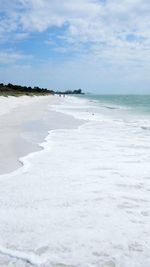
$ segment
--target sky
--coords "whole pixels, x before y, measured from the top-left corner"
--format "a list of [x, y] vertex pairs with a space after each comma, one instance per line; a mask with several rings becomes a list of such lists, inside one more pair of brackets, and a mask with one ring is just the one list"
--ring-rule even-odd
[[36, 86], [57, 90], [65, 90], [82, 88], [84, 92], [103, 93], [120, 93], [118, 94], [136, 93], [145, 94], [150, 93], [150, 0], [10, 0], [0, 0], [0, 82]]

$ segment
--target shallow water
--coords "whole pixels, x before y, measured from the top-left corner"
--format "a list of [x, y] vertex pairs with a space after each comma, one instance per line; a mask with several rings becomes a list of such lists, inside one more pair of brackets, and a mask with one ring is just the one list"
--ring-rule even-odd
[[91, 94], [87, 94], [85, 95], [81, 95], [80, 98], [89, 100], [97, 102], [99, 105], [105, 108], [112, 109], [125, 109], [129, 111], [131, 116], [131, 112], [140, 114], [142, 113], [146, 115], [150, 114], [150, 95], [99, 95]]
[[[102, 108], [87, 100], [68, 97], [62, 105], [54, 105], [49, 108], [55, 111], [64, 113], [87, 121], [76, 129], [59, 129], [51, 131], [43, 144], [44, 150], [30, 155], [22, 159], [24, 167], [12, 174], [1, 176], [0, 181], [0, 228], [0, 254], [1, 266], [6, 266], [6, 261], [13, 266], [26, 266], [61, 267], [80, 267], [121, 267], [150, 267], [149, 253], [150, 247], [149, 231], [150, 213], [150, 137], [149, 132], [142, 129], [141, 125], [142, 121], [138, 116], [133, 120], [127, 113], [127, 117], [115, 114], [102, 112]], [[149, 119], [145, 117], [144, 125], [149, 125]]]

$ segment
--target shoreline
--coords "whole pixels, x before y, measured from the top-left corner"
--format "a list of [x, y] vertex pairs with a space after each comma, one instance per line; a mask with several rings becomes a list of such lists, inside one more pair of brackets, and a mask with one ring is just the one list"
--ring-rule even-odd
[[[149, 239], [149, 176], [150, 169], [149, 164], [149, 133], [136, 127], [132, 122], [118, 121], [111, 111], [109, 117], [94, 111], [97, 107], [92, 103], [74, 98], [68, 98], [59, 103], [49, 106], [46, 119], [28, 121], [24, 122], [22, 132], [26, 138], [30, 138], [35, 130], [39, 133], [39, 128], [46, 130], [43, 121], [50, 121], [48, 134], [45, 139], [40, 135], [42, 140], [40, 144], [42, 151], [32, 152], [20, 159], [24, 166], [13, 172], [0, 176], [0, 260], [2, 266], [10, 265], [15, 267], [32, 266], [79, 266], [83, 267], [91, 265], [111, 266], [115, 267], [124, 265], [135, 267], [139, 261], [138, 267], [145, 266], [150, 266], [149, 253], [150, 244]], [[72, 116], [84, 120], [79, 127], [76, 127], [80, 120], [73, 120]], [[95, 117], [91, 116], [95, 112]], [[71, 129], [67, 129], [68, 124]]]
[[[61, 99], [56, 96], [46, 96], [42, 97], [38, 97], [38, 99], [32, 97], [32, 102], [30, 97], [20, 98], [20, 103], [18, 99], [15, 108], [15, 103], [11, 104], [12, 98], [6, 100], [9, 107], [8, 111], [3, 109], [3, 113], [2, 116], [0, 111], [0, 123], [1, 127], [0, 134], [0, 175], [7, 174], [14, 171], [23, 166], [21, 158], [27, 156], [31, 153], [37, 152], [43, 149], [40, 145], [46, 138], [50, 130], [63, 129], [73, 128], [80, 125], [79, 121], [75, 119], [71, 116], [58, 112], [50, 110], [50, 105], [54, 104], [58, 104], [62, 103], [63, 99]], [[0, 98], [1, 103], [3, 99]], [[15, 101], [14, 97], [12, 101]], [[29, 103], [26, 103], [27, 99]]]

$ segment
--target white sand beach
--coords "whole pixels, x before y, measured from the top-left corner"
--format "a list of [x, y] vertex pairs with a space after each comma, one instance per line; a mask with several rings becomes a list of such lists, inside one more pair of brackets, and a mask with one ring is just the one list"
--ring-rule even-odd
[[150, 267], [150, 0], [0, 0], [0, 267]]
[[[142, 128], [143, 124], [148, 126], [149, 120], [141, 121], [137, 116], [136, 120], [129, 116], [127, 108], [126, 121], [124, 115], [124, 108], [118, 112], [90, 100], [80, 99], [74, 97], [58, 98], [32, 98], [4, 99], [9, 107], [9, 113], [7, 108], [1, 108], [3, 114], [0, 119], [1, 127], [1, 167], [5, 165], [3, 172], [0, 176], [0, 267], [7, 267], [112, 267], [150, 267], [150, 261], [149, 253], [150, 247], [149, 231], [150, 201], [149, 195], [150, 189], [150, 180], [149, 153], [150, 145], [149, 131]], [[17, 159], [21, 156], [22, 167], [17, 166]], [[16, 166], [14, 171], [5, 173], [12, 168]], [[2, 144], [7, 152], [7, 158], [5, 152]], [[42, 149], [39, 150], [38, 142]]]
[[41, 149], [38, 144], [42, 142], [47, 135], [49, 130], [54, 129], [66, 127], [70, 127], [69, 119], [67, 120], [69, 116], [64, 116], [61, 114], [53, 111], [49, 112], [48, 106], [52, 104], [58, 104], [62, 102], [62, 100], [56, 96], [45, 96], [33, 97], [24, 96], [20, 97], [0, 97], [0, 174], [12, 171], [16, 169], [22, 165], [19, 161], [20, 157], [24, 156], [33, 151], [36, 151]]
[[2, 173], [9, 172], [15, 169], [20, 165], [18, 159], [21, 156], [25, 155], [29, 152], [38, 148], [32, 142], [28, 143], [22, 136], [22, 129], [25, 122], [28, 121], [37, 120], [44, 116], [44, 113], [48, 104], [54, 101], [53, 96], [47, 97], [28, 97], [25, 96], [21, 97], [0, 97], [0, 174]]

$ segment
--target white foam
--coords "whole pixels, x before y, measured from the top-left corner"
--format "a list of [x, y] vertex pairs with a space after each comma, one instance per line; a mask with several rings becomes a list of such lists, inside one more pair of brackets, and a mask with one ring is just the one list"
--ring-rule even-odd
[[[25, 251], [25, 255], [28, 255], [28, 263], [39, 262], [45, 266], [53, 267], [59, 266], [102, 267], [106, 266], [117, 267], [146, 267], [150, 266], [149, 252], [150, 248], [149, 230], [150, 208], [150, 180], [149, 176], [150, 170], [149, 160], [150, 138], [145, 132], [123, 121], [112, 120], [100, 113], [101, 119], [91, 119], [76, 130], [57, 130], [51, 131], [43, 144], [44, 150], [34, 153], [22, 159], [25, 166], [12, 174], [0, 176], [0, 243], [5, 247], [15, 247], [19, 251]], [[79, 110], [78, 99], [73, 103], [71, 99], [65, 99], [65, 105], [52, 107], [58, 110], [72, 114], [77, 117], [79, 113], [84, 117], [84, 108]], [[37, 251], [47, 246], [42, 255], [38, 255]], [[90, 107], [89, 103], [84, 102], [85, 108]], [[19, 263], [16, 258], [15, 266], [20, 267]], [[42, 261], [46, 258], [46, 264]]]
[[11, 260], [16, 261], [16, 265], [18, 260], [20, 264], [20, 261], [27, 264], [34, 266], [41, 266], [46, 264], [46, 259], [41, 259], [41, 257], [39, 257], [39, 256], [29, 252], [23, 253], [25, 252], [13, 250], [12, 249], [4, 248], [0, 247], [0, 255], [3, 256], [7, 257]]

